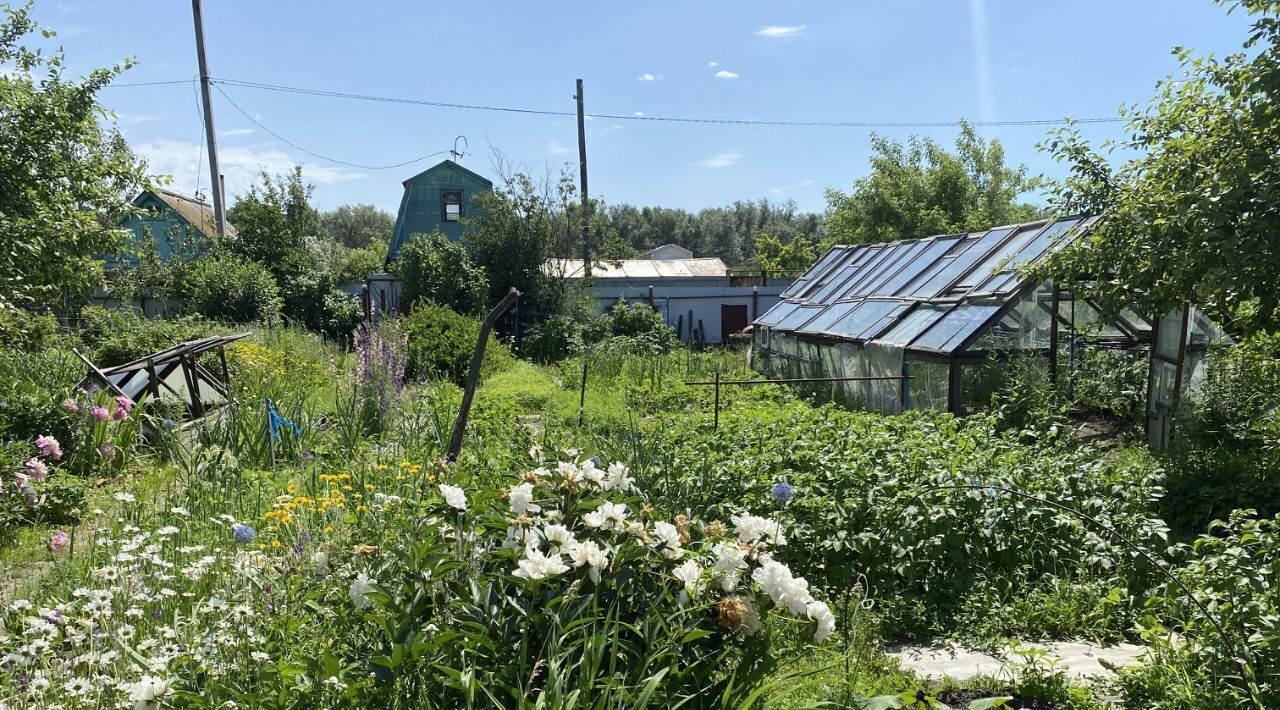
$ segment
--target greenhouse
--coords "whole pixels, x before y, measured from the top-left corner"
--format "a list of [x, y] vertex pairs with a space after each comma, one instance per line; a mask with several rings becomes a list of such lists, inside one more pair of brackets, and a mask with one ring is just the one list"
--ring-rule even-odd
[[1069, 284], [1053, 284], [1026, 276], [1026, 269], [1056, 249], [1087, 234], [1099, 217], [1077, 216], [995, 228], [984, 232], [834, 247], [782, 294], [782, 301], [753, 322], [752, 367], [772, 378], [859, 378], [823, 384], [820, 390], [851, 406], [887, 413], [926, 408], [964, 414], [989, 401], [992, 365], [1019, 355], [1040, 355], [1052, 379], [1081, 366], [1089, 352], [1107, 351], [1145, 367], [1147, 424], [1155, 444], [1167, 438], [1178, 396], [1193, 386], [1206, 348], [1226, 335], [1191, 305], [1156, 319], [1127, 309], [1109, 319], [1091, 299], [1075, 296]]

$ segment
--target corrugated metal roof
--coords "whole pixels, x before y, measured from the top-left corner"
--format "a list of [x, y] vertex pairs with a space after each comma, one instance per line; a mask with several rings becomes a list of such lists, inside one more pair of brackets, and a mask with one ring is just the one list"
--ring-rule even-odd
[[[150, 191], [163, 201], [172, 209], [184, 218], [187, 222], [207, 236], [212, 238], [217, 237], [216, 219], [212, 206], [205, 202], [160, 188], [152, 188]], [[237, 234], [233, 225], [228, 221], [226, 225], [227, 236], [234, 238]]]
[[[592, 279], [640, 279], [691, 278], [727, 278], [730, 270], [719, 257], [684, 259], [630, 259], [615, 261], [592, 261]], [[562, 278], [583, 278], [583, 261], [579, 259], [550, 259], [544, 266], [544, 273]]]

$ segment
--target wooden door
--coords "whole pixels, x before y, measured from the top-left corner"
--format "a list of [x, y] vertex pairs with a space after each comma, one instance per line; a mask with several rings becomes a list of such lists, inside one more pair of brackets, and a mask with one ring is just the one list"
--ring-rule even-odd
[[748, 305], [726, 305], [721, 305], [721, 342], [727, 342], [730, 335], [737, 333], [746, 328], [748, 324]]

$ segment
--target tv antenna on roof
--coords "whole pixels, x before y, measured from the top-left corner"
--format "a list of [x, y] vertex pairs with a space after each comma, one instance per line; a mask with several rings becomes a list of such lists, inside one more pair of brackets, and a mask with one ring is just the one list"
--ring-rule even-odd
[[[466, 151], [469, 146], [467, 139], [464, 135], [460, 135], [455, 138], [453, 148], [449, 151], [452, 159], [456, 161], [462, 158], [466, 153]], [[458, 150], [458, 144], [460, 140], [463, 145], [462, 150]]]

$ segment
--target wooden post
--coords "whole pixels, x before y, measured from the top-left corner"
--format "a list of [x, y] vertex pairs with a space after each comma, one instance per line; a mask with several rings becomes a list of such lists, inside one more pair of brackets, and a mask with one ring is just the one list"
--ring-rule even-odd
[[215, 127], [211, 99], [211, 84], [205, 50], [201, 4], [200, 0], [192, 0], [196, 47], [201, 87], [201, 93], [211, 181], [212, 185], [215, 226], [218, 235], [225, 236], [225, 214], [222, 191], [220, 182], [221, 174], [219, 166]]
[[457, 418], [455, 423], [446, 457], [449, 462], [456, 462], [460, 452], [464, 433], [479, 376], [488, 337], [495, 323], [513, 304], [521, 293], [512, 286], [500, 302], [491, 309], [482, 323], [477, 343], [470, 366], [468, 378]]
[[583, 273], [584, 278], [591, 278], [591, 248], [589, 224], [590, 219], [589, 206], [585, 133], [585, 124], [583, 82], [581, 78], [576, 80], [576, 96], [578, 139], [578, 143], [580, 162], [580, 182], [582, 209], [582, 244], [584, 268]]

